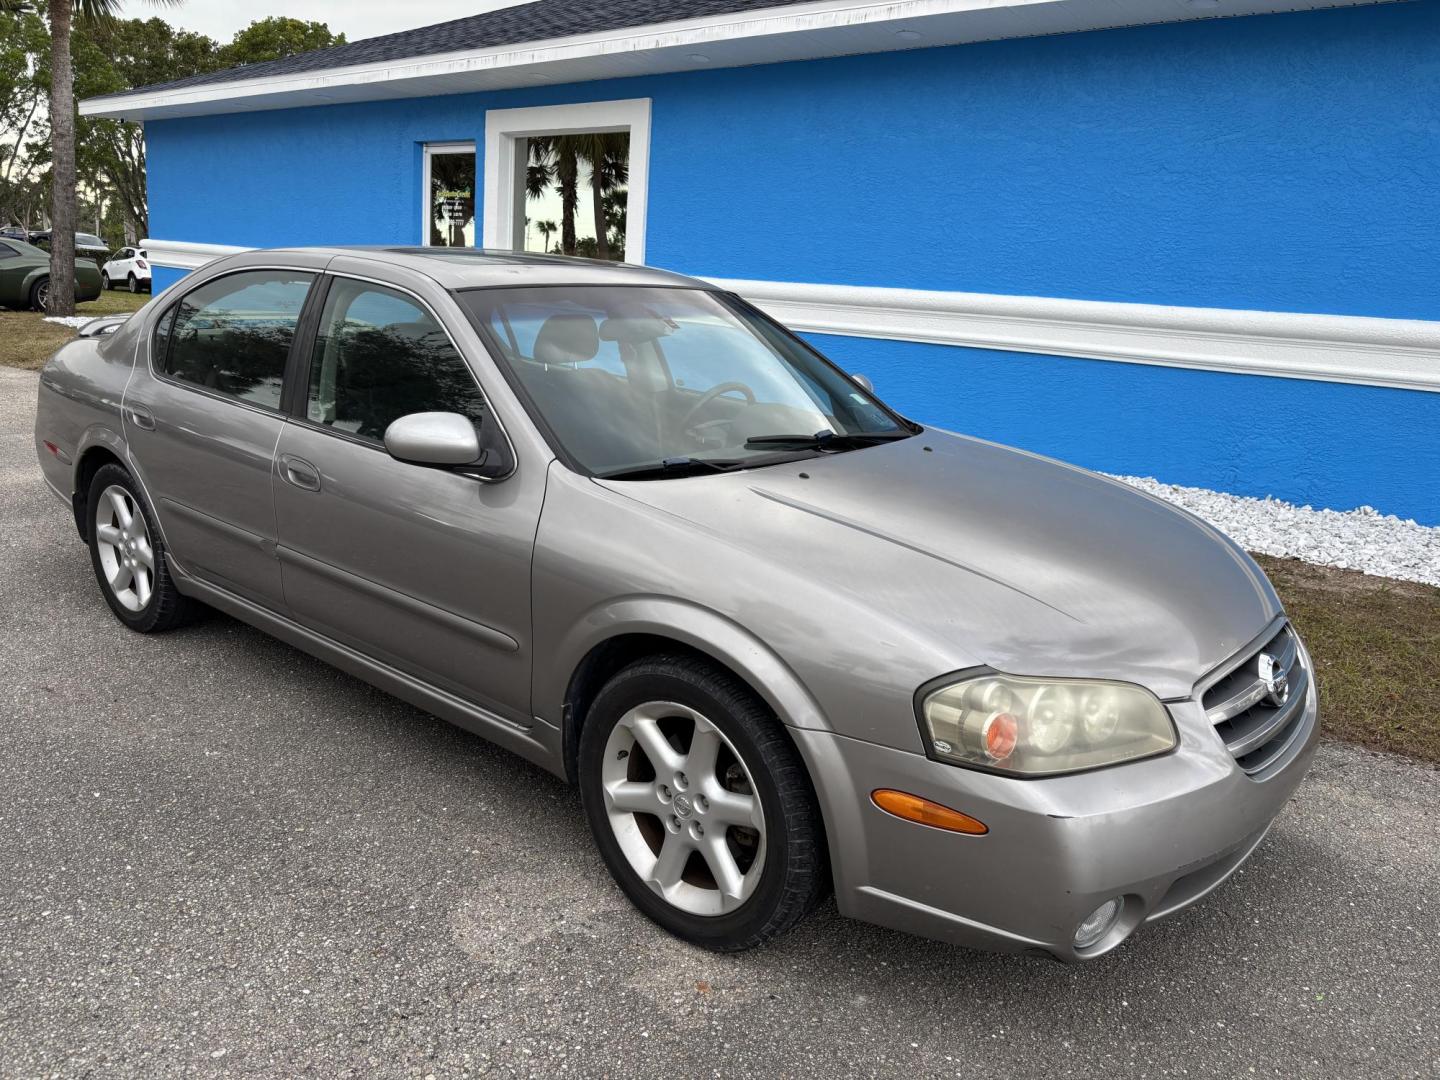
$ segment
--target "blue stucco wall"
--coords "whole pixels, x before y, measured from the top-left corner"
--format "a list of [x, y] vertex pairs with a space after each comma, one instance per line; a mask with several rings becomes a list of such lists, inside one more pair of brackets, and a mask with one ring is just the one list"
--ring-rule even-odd
[[[482, 139], [486, 109], [641, 96], [653, 98], [648, 262], [704, 275], [1399, 317], [1440, 319], [1440, 94], [1440, 2], [1424, 2], [1092, 33], [874, 56], [484, 94], [151, 122], [148, 130], [152, 236], [250, 245], [418, 241], [421, 142]], [[819, 339], [822, 345], [868, 373], [911, 416], [1115, 471], [1341, 508], [1364, 504], [1440, 523], [1440, 470], [1428, 464], [1440, 422], [1440, 395], [858, 339]]]

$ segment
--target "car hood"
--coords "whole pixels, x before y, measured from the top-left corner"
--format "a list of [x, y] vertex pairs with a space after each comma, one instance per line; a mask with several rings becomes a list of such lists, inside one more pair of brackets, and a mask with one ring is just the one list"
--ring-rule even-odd
[[811, 580], [844, 592], [875, 614], [875, 632], [890, 624], [923, 634], [960, 667], [982, 664], [1018, 674], [1116, 678], [1145, 685], [1164, 699], [1189, 696], [1197, 679], [1257, 636], [1282, 608], [1261, 569], [1234, 543], [1196, 517], [1116, 481], [1023, 451], [931, 429], [917, 437], [890, 444], [735, 473], [672, 480], [605, 483], [611, 488]]

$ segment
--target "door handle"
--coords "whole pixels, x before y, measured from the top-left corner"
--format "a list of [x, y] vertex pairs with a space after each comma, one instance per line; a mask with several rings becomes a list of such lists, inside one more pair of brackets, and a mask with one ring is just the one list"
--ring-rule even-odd
[[292, 485], [305, 490], [318, 492], [321, 486], [319, 472], [311, 463], [294, 455], [282, 454], [279, 461], [283, 478]]
[[146, 406], [135, 404], [125, 406], [125, 411], [132, 423], [143, 430], [152, 431], [156, 429], [156, 422], [153, 414]]

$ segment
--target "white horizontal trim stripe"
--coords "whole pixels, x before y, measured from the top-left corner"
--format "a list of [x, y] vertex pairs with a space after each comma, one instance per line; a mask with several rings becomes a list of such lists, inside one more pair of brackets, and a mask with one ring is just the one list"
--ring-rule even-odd
[[165, 267], [187, 270], [197, 269], [218, 258], [232, 254], [237, 254], [250, 249], [240, 246], [174, 241], [163, 241], [146, 239], [139, 244], [148, 252], [151, 263]]
[[[716, 286], [738, 293], [794, 331], [913, 342], [1440, 392], [1440, 321], [1106, 302], [1044, 297], [710, 278]], [[148, 239], [142, 242], [154, 264], [188, 270], [246, 248]]]
[[1191, 6], [1179, 0], [813, 0], [809, 2], [541, 40], [230, 81], [136, 92], [80, 102], [80, 115], [135, 120], [244, 111], [588, 81], [687, 70], [744, 66], [1129, 26], [1368, 4], [1383, 0], [1229, 0], [1221, 7]]
[[1107, 302], [1041, 297], [721, 279], [710, 280], [749, 299], [783, 324], [801, 331], [1305, 379], [1440, 391], [1440, 322], [1434, 321]]

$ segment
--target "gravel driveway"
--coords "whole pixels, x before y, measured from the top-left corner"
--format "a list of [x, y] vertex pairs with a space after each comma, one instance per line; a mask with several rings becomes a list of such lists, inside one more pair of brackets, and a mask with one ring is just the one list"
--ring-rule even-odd
[[35, 375], [0, 370], [0, 1076], [464, 1076], [481, 1074], [651, 1076], [1435, 1076], [1440, 1069], [1440, 773], [1397, 759], [1330, 746], [1245, 871], [1202, 906], [1144, 933], [1100, 964], [1069, 968], [1043, 959], [985, 956], [842, 920], [830, 905], [769, 949], [720, 958], [670, 940], [629, 908], [593, 854], [574, 793], [545, 773], [224, 617], [152, 639], [125, 632], [105, 608], [66, 512], [41, 485], [31, 441]]

